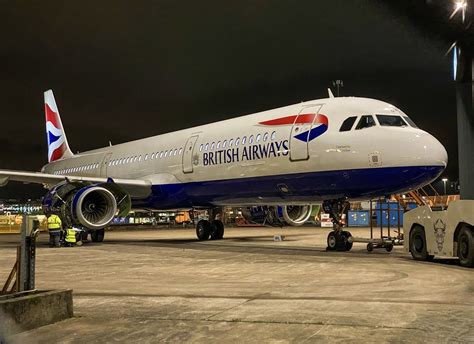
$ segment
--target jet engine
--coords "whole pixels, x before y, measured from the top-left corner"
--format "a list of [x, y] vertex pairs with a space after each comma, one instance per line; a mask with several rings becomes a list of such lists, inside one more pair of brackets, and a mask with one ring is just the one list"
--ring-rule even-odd
[[[312, 205], [286, 205], [288, 206], [277, 207], [281, 208], [282, 217], [286, 223], [292, 226], [300, 226], [304, 224], [310, 217], [312, 212]], [[279, 208], [279, 214], [280, 210]]]
[[49, 191], [43, 199], [43, 208], [46, 213], [53, 213], [59, 216], [70, 225], [75, 225], [94, 230], [107, 227], [112, 221], [115, 216], [125, 216], [130, 210], [131, 205], [130, 196], [122, 190], [119, 186], [112, 182], [95, 184], [82, 182], [64, 182], [59, 184]]
[[301, 226], [310, 218], [312, 211], [312, 205], [286, 205], [282, 206], [259, 206], [249, 207], [242, 209], [242, 214], [245, 219], [251, 223], [264, 224], [275, 226], [281, 226], [285, 225], [296, 226]]

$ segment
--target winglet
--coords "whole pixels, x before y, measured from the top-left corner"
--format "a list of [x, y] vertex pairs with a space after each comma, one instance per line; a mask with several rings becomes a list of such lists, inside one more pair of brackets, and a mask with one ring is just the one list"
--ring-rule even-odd
[[334, 94], [332, 92], [330, 88], [327, 89], [329, 98], [334, 98]]
[[73, 155], [69, 147], [66, 136], [52, 90], [44, 91], [45, 112], [46, 126], [46, 130], [48, 145], [48, 162], [52, 162], [64, 158], [72, 157]]

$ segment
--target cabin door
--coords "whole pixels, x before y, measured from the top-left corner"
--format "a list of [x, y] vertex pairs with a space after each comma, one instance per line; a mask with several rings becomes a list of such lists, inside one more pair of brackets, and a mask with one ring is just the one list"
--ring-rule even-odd
[[193, 171], [193, 163], [195, 159], [193, 158], [194, 154], [194, 149], [198, 136], [197, 135], [193, 136], [192, 136], [188, 139], [184, 148], [183, 157], [183, 172], [186, 173], [192, 173]]
[[315, 120], [320, 109], [321, 109], [322, 105], [312, 105], [303, 108], [300, 112], [296, 118], [292, 128], [289, 143], [290, 141], [290, 161], [298, 161], [305, 160], [309, 159], [309, 141], [312, 139], [311, 134], [312, 130], [315, 125]]
[[108, 177], [107, 171], [108, 165], [110, 161], [112, 154], [113, 153], [106, 153], [102, 162], [100, 170], [100, 176], [103, 177]]

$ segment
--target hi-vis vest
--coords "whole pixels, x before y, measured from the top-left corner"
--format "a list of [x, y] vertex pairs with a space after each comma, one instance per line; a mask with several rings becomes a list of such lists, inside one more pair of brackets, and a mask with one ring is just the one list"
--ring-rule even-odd
[[60, 230], [62, 226], [62, 224], [61, 220], [58, 216], [53, 214], [48, 219], [48, 229], [51, 230]]
[[65, 241], [69, 243], [76, 243], [76, 235], [75, 237], [76, 231], [71, 228], [68, 228], [66, 232], [66, 234]]

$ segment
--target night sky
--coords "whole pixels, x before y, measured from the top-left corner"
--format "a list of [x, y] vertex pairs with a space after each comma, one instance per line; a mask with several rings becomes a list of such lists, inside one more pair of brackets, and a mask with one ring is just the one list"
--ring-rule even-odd
[[[72, 151], [76, 152], [106, 146], [108, 142], [119, 143], [312, 99], [325, 98], [332, 80], [343, 79], [345, 86], [341, 94], [376, 98], [394, 104], [412, 117], [419, 126], [439, 139], [447, 149], [450, 161], [446, 174], [451, 181], [457, 179], [457, 151], [455, 85], [452, 79], [451, 58], [443, 56], [451, 43], [433, 37], [410, 22], [407, 17], [369, 0], [293, 1], [258, 0], [242, 1], [100, 1], [0, 1], [2, 14], [0, 25], [0, 97], [1, 101], [0, 168], [38, 170], [47, 162], [47, 153], [43, 107], [43, 91], [53, 88]], [[0, 191], [0, 198], [39, 197], [45, 192], [41, 187], [11, 183]]]

